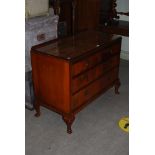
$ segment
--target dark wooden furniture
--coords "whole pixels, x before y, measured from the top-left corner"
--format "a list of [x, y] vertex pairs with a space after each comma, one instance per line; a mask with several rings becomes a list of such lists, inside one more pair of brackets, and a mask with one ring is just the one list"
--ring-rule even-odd
[[58, 36], [60, 37], [69, 36], [67, 35], [72, 35], [74, 32], [74, 27], [73, 23], [74, 23], [73, 19], [74, 21], [73, 16], [74, 16], [73, 9], [74, 0], [56, 0], [54, 4], [55, 4], [54, 7], [55, 9], [55, 13], [59, 15], [58, 31]]
[[99, 17], [100, 15], [100, 24], [106, 25], [104, 24], [107, 23], [111, 22], [114, 18], [117, 19], [120, 17], [117, 15], [116, 7], [117, 5], [116, 0], [100, 0], [101, 4], [100, 2], [101, 5], [100, 6]]
[[99, 19], [100, 5], [101, 0], [75, 0], [76, 3], [75, 8], [75, 33], [80, 32], [84, 30], [93, 30], [97, 29], [99, 23]]
[[59, 38], [62, 37], [72, 35], [79, 32], [86, 30], [92, 30], [97, 28], [99, 23], [100, 2], [100, 1], [101, 0], [55, 0], [54, 4], [55, 12], [55, 13], [59, 15], [59, 17], [58, 32]]
[[32, 71], [33, 80], [35, 93], [35, 102], [36, 116], [40, 116], [40, 106], [44, 106], [60, 114], [67, 125], [67, 132], [72, 133], [71, 126], [75, 118], [75, 115], [89, 103], [100, 95], [108, 89], [114, 86], [116, 95], [119, 93], [118, 89], [120, 85], [119, 76], [120, 51], [121, 45], [121, 36], [103, 34], [103, 33], [95, 31], [89, 31], [87, 32], [82, 32], [75, 36], [57, 40], [51, 41], [32, 47], [31, 51]]
[[82, 31], [89, 30], [95, 30], [99, 28], [102, 31], [108, 33], [118, 34], [120, 35], [129, 36], [129, 22], [127, 21], [123, 21], [119, 20], [118, 22], [119, 16], [117, 15], [125, 15], [129, 16], [129, 12], [117, 12], [116, 8], [117, 4], [117, 0], [53, 0], [53, 5], [55, 9], [55, 13], [59, 15], [58, 32], [59, 39], [60, 37], [69, 36]]
[[127, 21], [118, 20], [118, 21], [113, 20], [112, 22], [107, 25], [100, 25], [99, 28], [101, 31], [105, 33], [116, 34], [125, 36], [129, 36], [129, 22]]
[[117, 12], [116, 8], [117, 4], [117, 0], [101, 0], [100, 18], [99, 23], [99, 28], [102, 32], [106, 33], [115, 34], [126, 36], [129, 36], [129, 22], [127, 21], [119, 20], [119, 15], [124, 15], [129, 16], [129, 12]]

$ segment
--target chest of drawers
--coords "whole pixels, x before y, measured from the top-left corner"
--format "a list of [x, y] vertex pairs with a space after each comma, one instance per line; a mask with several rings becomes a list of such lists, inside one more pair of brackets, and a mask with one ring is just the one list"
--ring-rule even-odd
[[119, 76], [118, 78], [119, 72], [120, 53], [121, 45], [121, 37], [114, 35], [107, 35], [100, 32], [94, 31], [90, 31], [88, 32], [83, 32], [73, 37], [70, 37], [58, 40], [51, 41], [32, 47], [31, 52], [32, 73], [33, 79], [34, 88], [35, 96], [35, 102], [36, 116], [40, 116], [40, 106], [43, 106], [56, 112], [60, 114], [65, 122], [67, 126], [67, 132], [72, 133], [71, 126], [75, 118], [75, 115], [81, 110], [89, 103], [110, 88], [113, 87], [115, 88], [115, 93], [118, 94], [118, 89], [120, 85]]

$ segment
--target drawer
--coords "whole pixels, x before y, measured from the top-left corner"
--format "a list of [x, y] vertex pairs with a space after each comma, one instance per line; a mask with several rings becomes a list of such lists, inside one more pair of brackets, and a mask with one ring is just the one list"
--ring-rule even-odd
[[88, 101], [90, 99], [99, 93], [105, 88], [117, 79], [118, 73], [118, 68], [116, 68], [114, 69], [106, 74], [106, 75], [103, 76], [99, 79], [95, 81], [91, 84], [74, 95], [72, 97], [72, 108], [75, 109], [77, 108]]
[[80, 89], [94, 80], [101, 76], [107, 71], [109, 70], [112, 65], [111, 64], [111, 60], [107, 60], [109, 61], [105, 61], [104, 63], [98, 65], [94, 68], [85, 72], [84, 73], [80, 75], [75, 78], [72, 79], [72, 93], [74, 93]]
[[98, 52], [95, 54], [93, 54], [93, 55], [83, 59], [74, 64], [73, 63], [72, 70], [72, 76], [75, 76], [89, 69], [97, 64], [110, 58], [111, 55], [110, 54], [109, 50], [103, 50], [105, 51]]

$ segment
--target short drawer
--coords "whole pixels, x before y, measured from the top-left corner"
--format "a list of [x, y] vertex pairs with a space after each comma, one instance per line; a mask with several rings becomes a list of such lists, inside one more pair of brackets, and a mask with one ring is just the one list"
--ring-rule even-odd
[[118, 73], [118, 68], [115, 68], [115, 69], [111, 71], [105, 75], [103, 76], [99, 79], [95, 81], [91, 84], [74, 95], [72, 97], [72, 108], [75, 109], [77, 108], [88, 101], [90, 99], [99, 93], [105, 88], [117, 79]]
[[110, 58], [111, 55], [110, 54], [109, 50], [104, 50], [99, 52], [98, 51], [95, 55], [94, 53], [93, 55], [83, 59], [74, 64], [73, 63], [72, 70], [72, 76], [75, 76], [89, 69], [97, 64]]

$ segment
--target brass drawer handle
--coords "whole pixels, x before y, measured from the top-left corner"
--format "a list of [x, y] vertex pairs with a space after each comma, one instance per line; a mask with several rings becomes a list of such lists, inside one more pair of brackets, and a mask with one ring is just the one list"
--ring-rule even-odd
[[89, 62], [86, 62], [85, 67], [87, 68], [89, 66]]
[[86, 60], [84, 66], [85, 64], [85, 69], [89, 67], [90, 63], [89, 60]]

